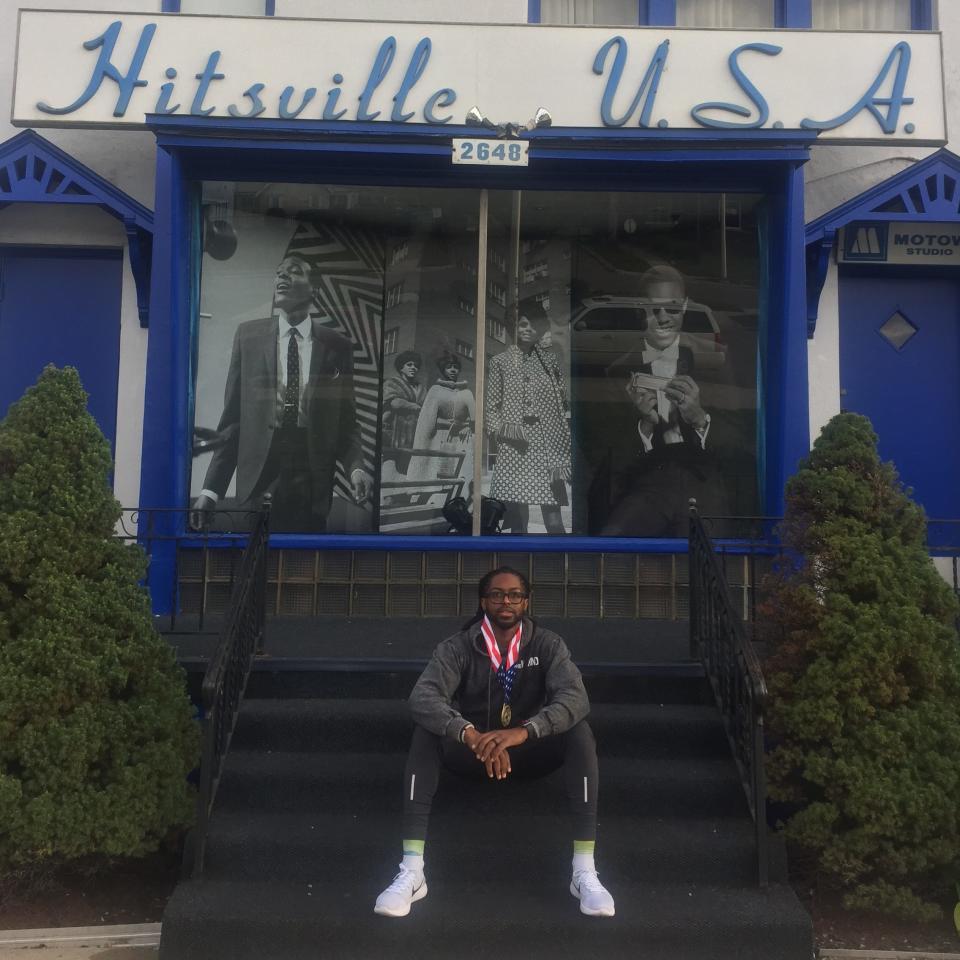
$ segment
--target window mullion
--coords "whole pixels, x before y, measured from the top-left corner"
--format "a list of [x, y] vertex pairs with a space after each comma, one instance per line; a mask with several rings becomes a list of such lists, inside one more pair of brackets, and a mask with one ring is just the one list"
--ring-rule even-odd
[[474, 447], [472, 511], [473, 521], [472, 535], [477, 536], [481, 534], [483, 453], [486, 362], [486, 316], [489, 191], [485, 188], [480, 191], [479, 210], [476, 315], [475, 382], [475, 419], [473, 441]]

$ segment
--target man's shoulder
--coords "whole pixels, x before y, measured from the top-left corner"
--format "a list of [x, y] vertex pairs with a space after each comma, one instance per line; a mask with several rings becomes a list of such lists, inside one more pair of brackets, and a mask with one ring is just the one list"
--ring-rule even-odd
[[461, 649], [468, 650], [472, 648], [474, 636], [479, 633], [479, 624], [463, 628], [439, 641], [435, 649]]
[[277, 320], [273, 317], [263, 317], [246, 320], [238, 324], [236, 333], [238, 338], [248, 339], [260, 336], [269, 336], [275, 334], [277, 327]]
[[528, 620], [524, 622], [529, 625], [530, 634], [530, 642], [538, 644], [545, 648], [558, 649], [567, 647], [566, 643], [562, 636], [556, 632], [532, 620]]
[[312, 322], [312, 334], [314, 340], [325, 344], [329, 349], [352, 350], [353, 345], [350, 339], [337, 331], [331, 329], [323, 324], [323, 320], [315, 317]]
[[457, 632], [444, 638], [437, 643], [432, 652], [432, 659], [436, 662], [443, 664], [448, 668], [457, 669], [463, 669], [469, 660], [470, 655], [474, 648], [473, 632], [469, 629], [462, 629]]

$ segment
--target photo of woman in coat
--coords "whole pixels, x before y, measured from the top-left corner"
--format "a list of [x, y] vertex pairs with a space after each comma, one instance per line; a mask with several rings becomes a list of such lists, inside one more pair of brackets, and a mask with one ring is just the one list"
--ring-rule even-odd
[[475, 398], [466, 381], [460, 379], [461, 361], [455, 354], [444, 351], [437, 362], [439, 377], [427, 392], [416, 425], [413, 447], [418, 451], [428, 450], [436, 454], [430, 457], [415, 453], [411, 458], [407, 472], [407, 480], [431, 480], [458, 477], [469, 483], [473, 473], [473, 437], [475, 421]]
[[[397, 451], [413, 449], [417, 423], [426, 393], [425, 387], [416, 379], [422, 364], [422, 355], [415, 351], [404, 351], [395, 358], [394, 365], [397, 375], [384, 381], [382, 406], [383, 444]], [[395, 456], [396, 469], [401, 473], [406, 472], [409, 457], [397, 452]]]
[[566, 534], [560, 508], [567, 502], [566, 482], [569, 478], [571, 442], [568, 415], [569, 405], [559, 359], [552, 349], [541, 345], [540, 340], [548, 328], [548, 319], [540, 303], [529, 301], [519, 304], [517, 343], [489, 360], [485, 402], [485, 429], [496, 442], [497, 455], [489, 495], [507, 504], [503, 530], [518, 534], [527, 532], [530, 505], [539, 505], [548, 534]]

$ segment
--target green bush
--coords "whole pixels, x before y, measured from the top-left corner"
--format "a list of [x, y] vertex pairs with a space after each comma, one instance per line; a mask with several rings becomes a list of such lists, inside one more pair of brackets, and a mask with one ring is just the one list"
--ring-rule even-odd
[[878, 459], [875, 435], [866, 417], [842, 413], [829, 423], [788, 485], [781, 538], [794, 562], [769, 579], [759, 625], [772, 650], [765, 667], [770, 688], [768, 773], [771, 798], [796, 811], [787, 822], [787, 837], [814, 862], [817, 880], [843, 892], [846, 905], [924, 921], [936, 917], [960, 861], [960, 653], [956, 632], [957, 601], [927, 555], [924, 514], [903, 490], [893, 466]]
[[28, 868], [85, 858], [144, 855], [192, 818], [193, 801], [187, 778], [197, 761], [197, 733], [182, 674], [168, 646], [153, 627], [147, 594], [139, 584], [146, 566], [142, 550], [112, 537], [121, 511], [107, 483], [112, 466], [109, 446], [86, 408], [86, 397], [75, 370], [48, 368], [0, 423], [0, 874], [10, 877]]

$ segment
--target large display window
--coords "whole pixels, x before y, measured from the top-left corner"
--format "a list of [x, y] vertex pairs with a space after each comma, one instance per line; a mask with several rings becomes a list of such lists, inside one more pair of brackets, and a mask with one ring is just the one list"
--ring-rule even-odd
[[470, 531], [476, 502], [487, 497], [486, 518], [499, 515], [503, 533], [649, 537], [684, 536], [689, 497], [715, 517], [758, 514], [758, 348], [761, 312], [760, 196], [705, 193], [494, 191], [211, 182], [203, 184], [200, 211], [202, 246], [194, 344], [194, 432], [190, 495], [199, 517], [212, 505], [250, 508], [268, 491], [272, 496], [274, 531], [427, 534]]

